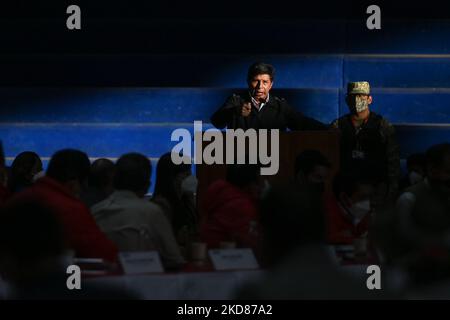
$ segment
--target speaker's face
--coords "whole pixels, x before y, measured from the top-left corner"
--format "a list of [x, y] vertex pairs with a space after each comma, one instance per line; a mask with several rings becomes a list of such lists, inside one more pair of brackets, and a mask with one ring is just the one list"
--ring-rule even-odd
[[348, 94], [347, 97], [346, 101], [348, 105], [351, 112], [354, 113], [359, 113], [365, 111], [369, 106], [372, 102], [372, 98], [370, 95], [360, 94]]
[[249, 88], [251, 92], [253, 97], [257, 100], [261, 102], [264, 102], [267, 98], [270, 90], [271, 90], [273, 83], [269, 75], [267, 74], [261, 74], [254, 76], [249, 83]]

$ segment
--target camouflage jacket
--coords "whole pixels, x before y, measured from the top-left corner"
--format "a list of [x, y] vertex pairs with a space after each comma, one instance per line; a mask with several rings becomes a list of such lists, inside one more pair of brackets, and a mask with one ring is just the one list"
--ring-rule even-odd
[[353, 167], [354, 159], [360, 157], [365, 159], [370, 169], [379, 170], [380, 177], [384, 182], [388, 183], [389, 193], [391, 194], [397, 192], [400, 175], [400, 165], [399, 146], [396, 137], [394, 126], [387, 120], [374, 112], [371, 112], [368, 120], [357, 129], [352, 123], [350, 114], [345, 115], [332, 122], [331, 127], [340, 131], [341, 161], [341, 170], [347, 170]]

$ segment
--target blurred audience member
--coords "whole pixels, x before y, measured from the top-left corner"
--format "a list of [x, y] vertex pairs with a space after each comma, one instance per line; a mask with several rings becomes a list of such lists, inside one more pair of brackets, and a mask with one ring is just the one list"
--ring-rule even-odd
[[1, 181], [6, 181], [6, 172], [5, 168], [0, 168], [0, 205], [1, 205], [7, 201], [11, 196], [11, 192], [9, 190], [6, 186], [6, 182], [4, 183]]
[[431, 299], [436, 300], [441, 299], [450, 300], [450, 249], [447, 243], [442, 243], [421, 250], [417, 250], [414, 254], [409, 256], [404, 266], [408, 276], [409, 282], [406, 290], [406, 298], [417, 300]]
[[396, 207], [399, 221], [399, 231], [402, 235], [416, 250], [425, 247], [448, 240], [448, 235], [450, 228], [450, 143], [445, 143], [432, 146], [426, 151], [427, 176], [424, 180], [406, 189], [404, 193], [399, 197]]
[[157, 250], [160, 254], [166, 268], [178, 268], [185, 262], [176, 241], [169, 221], [158, 206], [144, 199], [146, 193], [150, 185], [151, 171], [151, 161], [143, 155], [135, 153], [128, 153], [119, 158], [115, 166], [114, 186], [116, 190], [106, 199], [98, 203], [92, 208], [92, 212], [99, 226], [118, 247], [120, 251], [136, 251]]
[[257, 203], [261, 187], [260, 172], [260, 166], [249, 164], [227, 165], [226, 180], [220, 180], [216, 181], [210, 185], [206, 193], [205, 220], [201, 226], [201, 239], [208, 244], [209, 248], [219, 248], [221, 242], [235, 242], [237, 247], [248, 247], [257, 249], [258, 243], [258, 208]]
[[174, 232], [179, 244], [186, 248], [191, 241], [195, 241], [198, 236], [198, 223], [196, 205], [197, 179], [191, 174], [191, 164], [174, 164], [171, 159], [171, 153], [165, 153], [158, 161], [156, 172], [157, 175], [154, 193], [152, 201], [160, 206], [171, 222]]
[[344, 115], [332, 122], [331, 127], [337, 129], [340, 134], [340, 171], [345, 172], [351, 171], [357, 166], [375, 173], [379, 180], [376, 186], [375, 194], [372, 198], [372, 204], [374, 208], [383, 207], [387, 205], [393, 204], [398, 194], [398, 185], [400, 178], [400, 153], [395, 128], [385, 117], [373, 111], [371, 106], [373, 102], [373, 97], [371, 91], [369, 82], [365, 81], [347, 82], [347, 93], [345, 99], [350, 112]]
[[97, 203], [107, 198], [114, 190], [113, 182], [114, 176], [114, 163], [110, 160], [105, 158], [101, 158], [96, 160], [91, 164], [89, 177], [88, 180], [88, 187], [82, 193], [81, 198], [84, 203], [89, 207], [91, 207]]
[[16, 156], [11, 166], [11, 175], [9, 181], [9, 188], [11, 192], [15, 193], [21, 191], [26, 188], [32, 185], [36, 179], [42, 176], [43, 170], [42, 162], [39, 156], [34, 152], [29, 151], [25, 151]]
[[402, 192], [407, 188], [420, 182], [423, 181], [426, 175], [426, 155], [423, 153], [416, 153], [411, 155], [407, 159], [407, 174], [401, 180], [399, 185]]
[[271, 189], [261, 203], [261, 219], [265, 258], [269, 271], [260, 282], [244, 287], [238, 294], [239, 298], [246, 299], [365, 299], [375, 297], [376, 293], [367, 289], [365, 281], [358, 281], [349, 275], [340, 272], [331, 255], [329, 250], [325, 245], [325, 223], [323, 211], [321, 205], [321, 197], [315, 192], [302, 187], [292, 186], [276, 187]]
[[7, 169], [5, 165], [5, 159], [4, 155], [2, 142], [0, 140], [0, 205], [2, 205], [11, 195], [9, 188], [7, 187], [8, 183], [8, 173]]
[[98, 287], [82, 282], [80, 290], [68, 290], [67, 285], [67, 279], [66, 268], [69, 263], [66, 253], [66, 245], [64, 233], [64, 228], [57, 219], [58, 213], [54, 212], [48, 205], [42, 202], [37, 194], [21, 201], [11, 202], [0, 210], [0, 274], [9, 286], [7, 299], [127, 299], [134, 297], [124, 292], [119, 291], [111, 287]]
[[281, 262], [299, 247], [319, 244], [322, 245], [325, 241], [325, 220], [322, 203], [322, 199], [321, 195], [305, 186], [294, 185], [284, 185], [273, 187], [263, 199], [260, 204], [261, 212], [260, 220], [262, 225], [263, 237], [263, 247], [264, 261], [270, 268]]
[[67, 237], [68, 244], [75, 252], [76, 256], [86, 258], [92, 257], [105, 259], [109, 261], [115, 261], [117, 252], [115, 245], [100, 231], [87, 207], [79, 200], [80, 193], [86, 183], [89, 172], [90, 163], [86, 154], [78, 150], [66, 149], [57, 152], [53, 155], [48, 165], [46, 176], [41, 178], [32, 186], [14, 196], [11, 201], [16, 203], [24, 201], [31, 197], [40, 199], [44, 203], [58, 216], [64, 228], [64, 232]]
[[305, 150], [299, 154], [296, 158], [295, 163], [295, 179], [299, 185], [303, 185], [310, 189], [315, 190], [323, 195], [325, 188], [325, 184], [329, 176], [330, 172], [331, 165], [327, 158], [320, 152], [316, 150]]

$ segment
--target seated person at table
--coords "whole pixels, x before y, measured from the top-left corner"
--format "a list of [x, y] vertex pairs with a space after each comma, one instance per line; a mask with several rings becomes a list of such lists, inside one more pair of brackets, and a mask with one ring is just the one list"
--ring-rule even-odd
[[151, 171], [151, 161], [143, 155], [135, 153], [129, 153], [120, 157], [116, 164], [114, 182], [115, 191], [106, 199], [95, 205], [92, 209], [93, 216], [102, 230], [118, 247], [120, 251], [138, 251], [157, 250], [161, 256], [163, 264], [169, 269], [181, 267], [184, 263], [184, 259], [177, 244], [169, 221], [159, 207], [144, 198], [150, 185]]
[[400, 191], [403, 192], [407, 188], [420, 182], [423, 181], [426, 175], [426, 155], [423, 153], [416, 153], [409, 156], [406, 161], [407, 163], [407, 174], [401, 180], [399, 184]]
[[327, 234], [328, 243], [339, 244], [352, 244], [355, 239], [366, 236], [368, 232], [372, 209], [371, 210], [370, 199], [374, 191], [374, 179], [363, 171], [357, 171], [348, 173], [338, 174], [333, 181], [333, 190], [334, 196], [327, 199], [325, 207], [326, 212]]
[[42, 172], [42, 162], [39, 156], [34, 152], [26, 151], [19, 154], [14, 160], [11, 166], [11, 175], [8, 183], [11, 192], [15, 193], [20, 191], [32, 185], [36, 176]]
[[366, 281], [360, 281], [347, 273], [341, 271], [334, 261], [330, 252], [325, 243], [325, 224], [321, 198], [316, 192], [312, 192], [296, 185], [273, 187], [261, 203], [261, 220], [263, 239], [263, 254], [265, 265], [269, 270], [258, 282], [244, 286], [238, 293], [238, 298], [251, 300], [268, 299], [364, 299], [373, 298], [380, 293], [384, 294], [386, 290], [367, 290]]
[[7, 188], [8, 178], [8, 171], [5, 165], [5, 161], [2, 143], [0, 139], [0, 205], [1, 205], [8, 200], [11, 195], [9, 188]]
[[15, 195], [10, 201], [20, 202], [24, 201], [30, 197], [37, 197], [55, 213], [61, 222], [64, 228], [64, 232], [67, 236], [68, 246], [74, 250], [77, 257], [88, 258], [102, 258], [109, 261], [115, 261], [117, 257], [117, 248], [101, 231], [96, 224], [89, 210], [79, 199], [82, 188], [86, 185], [87, 178], [89, 173], [90, 162], [86, 154], [78, 150], [66, 149], [57, 152], [53, 155], [48, 165], [47, 171], [45, 176], [37, 180], [34, 185]]
[[278, 129], [284, 131], [288, 129], [293, 130], [324, 130], [328, 128], [325, 125], [314, 119], [305, 116], [296, 110], [287, 103], [285, 99], [279, 98], [269, 93], [273, 84], [275, 74], [275, 70], [273, 66], [265, 63], [257, 62], [250, 66], [247, 76], [248, 91], [241, 94], [234, 94], [211, 116], [211, 122], [216, 128], [221, 129], [227, 127], [227, 129]]
[[175, 235], [179, 244], [185, 247], [198, 237], [198, 223], [195, 198], [197, 186], [197, 180], [192, 174], [190, 164], [181, 164], [177, 165], [172, 162], [171, 157], [171, 153], [165, 153], [159, 160], [157, 164], [155, 189], [152, 201], [159, 205], [171, 222]]
[[107, 198], [114, 190], [113, 182], [114, 176], [114, 163], [110, 160], [105, 158], [101, 158], [96, 160], [91, 164], [89, 177], [88, 180], [88, 186], [82, 193], [81, 200], [89, 207], [91, 207], [97, 203]]
[[320, 152], [316, 150], [305, 150], [299, 154], [296, 158], [295, 163], [295, 180], [299, 185], [303, 186], [308, 189], [314, 190], [323, 195], [325, 188], [325, 183], [328, 178], [330, 172], [331, 165], [327, 158]]
[[245, 164], [227, 165], [226, 180], [220, 180], [216, 181], [209, 186], [205, 198], [207, 202], [205, 207], [206, 215], [205, 219], [200, 228], [200, 234], [202, 241], [206, 242], [209, 248], [219, 248], [221, 242], [235, 242], [237, 247], [249, 247], [257, 250], [258, 244], [258, 236], [257, 232], [258, 220], [258, 208], [257, 203], [260, 190], [260, 169], [259, 165]]
[[67, 283], [69, 275], [65, 272], [70, 260], [67, 257], [66, 238], [64, 234], [64, 228], [57, 219], [58, 215], [37, 197], [28, 197], [25, 201], [9, 203], [0, 210], [0, 274], [3, 280], [9, 285], [4, 298], [17, 300], [21, 299], [30, 300], [39, 299], [130, 299], [135, 297], [113, 287], [108, 287], [86, 283], [83, 278], [81, 285], [81, 290], [68, 290]]

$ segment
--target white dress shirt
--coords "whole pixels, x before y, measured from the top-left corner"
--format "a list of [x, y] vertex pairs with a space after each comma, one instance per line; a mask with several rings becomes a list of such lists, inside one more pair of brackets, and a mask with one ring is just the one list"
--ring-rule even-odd
[[174, 235], [172, 228], [168, 219], [157, 205], [137, 196], [134, 192], [125, 190], [119, 190], [110, 195], [108, 198], [100, 202], [91, 208], [92, 213], [97, 223], [101, 229], [118, 247], [120, 251], [141, 251], [156, 250], [160, 253], [163, 263], [169, 267], [180, 265], [184, 263], [184, 259], [182, 256]]

